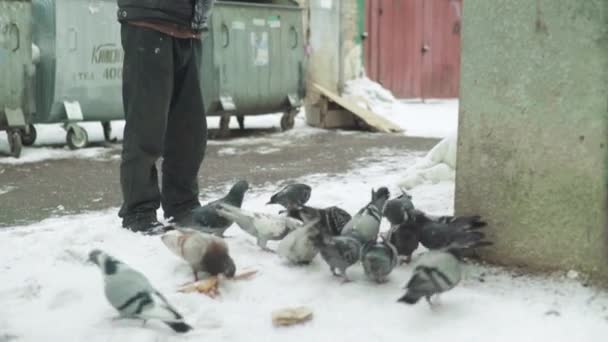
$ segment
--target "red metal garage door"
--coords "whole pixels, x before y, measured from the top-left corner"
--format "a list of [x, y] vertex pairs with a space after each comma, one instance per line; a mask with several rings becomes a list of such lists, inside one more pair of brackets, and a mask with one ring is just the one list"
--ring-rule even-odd
[[366, 43], [366, 68], [368, 76], [392, 91], [399, 98], [451, 98], [458, 97], [460, 54], [460, 25], [462, 0], [367, 0], [366, 5], [366, 21], [368, 36]]

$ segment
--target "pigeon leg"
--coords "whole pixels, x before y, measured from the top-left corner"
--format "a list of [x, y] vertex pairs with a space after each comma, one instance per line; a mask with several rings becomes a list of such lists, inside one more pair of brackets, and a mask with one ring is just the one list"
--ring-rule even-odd
[[195, 282], [199, 280], [197, 271], [193, 269], [192, 270], [194, 277]]
[[435, 296], [435, 300], [431, 300], [431, 296], [425, 296], [425, 298], [430, 307], [431, 310], [434, 311], [438, 309], [439, 305], [438, 299], [437, 301], [438, 296]]
[[267, 240], [258, 238], [257, 243], [257, 244], [262, 250], [267, 252], [276, 253], [276, 252], [271, 249], [267, 247]]
[[345, 284], [351, 282], [351, 281], [348, 277], [345, 269], [341, 269], [340, 272], [341, 274], [339, 275], [343, 278], [342, 283], [343, 284]]
[[330, 266], [330, 271], [334, 276], [338, 276], [340, 275], [336, 272], [334, 267], [332, 266]]
[[425, 299], [431, 308], [433, 308], [433, 304], [431, 300], [430, 296], [425, 296]]

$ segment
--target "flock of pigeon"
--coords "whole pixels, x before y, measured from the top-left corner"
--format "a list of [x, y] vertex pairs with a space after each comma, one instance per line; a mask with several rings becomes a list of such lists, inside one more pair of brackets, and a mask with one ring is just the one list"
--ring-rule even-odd
[[[420, 245], [428, 249], [416, 258], [412, 277], [405, 286], [406, 292], [398, 301], [414, 305], [423, 297], [432, 305], [431, 298], [456, 286], [461, 278], [461, 251], [491, 245], [481, 230], [487, 224], [478, 216], [450, 216], [432, 217], [414, 207], [411, 196], [404, 192], [392, 199], [388, 188], [382, 187], [371, 193], [371, 201], [352, 216], [346, 211], [336, 206], [317, 208], [306, 205], [311, 196], [311, 186], [299, 183], [288, 185], [272, 196], [267, 204], [277, 204], [286, 208], [277, 214], [251, 212], [241, 208], [245, 193], [249, 187], [247, 181], [239, 181], [232, 187], [227, 195], [193, 210], [192, 221], [168, 228], [160, 238], [168, 248], [191, 266], [196, 281], [200, 271], [215, 276], [222, 275], [228, 278], [235, 277], [236, 267], [223, 236], [225, 231], [234, 223], [257, 240], [257, 244], [263, 251], [276, 252], [267, 247], [267, 241], [280, 240], [276, 253], [291, 264], [307, 265], [319, 254], [328, 265], [331, 272], [348, 283], [347, 269], [360, 261], [367, 277], [379, 283], [386, 281], [388, 276], [400, 262], [410, 263], [413, 254]], [[177, 332], [186, 332], [192, 329], [183, 318], [151, 284], [144, 275], [108, 254], [96, 249], [89, 253], [89, 260], [98, 265], [104, 277], [106, 297], [122, 318], [157, 319], [164, 322]], [[380, 234], [380, 225], [383, 217], [390, 221], [391, 227], [387, 234]]]

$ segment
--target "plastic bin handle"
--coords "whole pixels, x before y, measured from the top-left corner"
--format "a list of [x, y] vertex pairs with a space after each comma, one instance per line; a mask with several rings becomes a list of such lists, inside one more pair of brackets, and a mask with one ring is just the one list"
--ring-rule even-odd
[[228, 46], [230, 42], [230, 38], [228, 26], [224, 23], [221, 24], [221, 29], [223, 38], [223, 42], [222, 47], [224, 48], [228, 47]]
[[298, 34], [296, 28], [293, 26], [290, 27], [290, 31], [293, 35], [293, 38], [292, 49], [295, 49], [297, 47], [298, 43]]

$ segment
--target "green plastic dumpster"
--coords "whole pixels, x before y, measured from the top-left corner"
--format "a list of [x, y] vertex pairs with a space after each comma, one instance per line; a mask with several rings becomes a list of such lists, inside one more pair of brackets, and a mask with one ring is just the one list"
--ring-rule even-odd
[[281, 119], [281, 129], [289, 129], [293, 127], [295, 116], [305, 94], [305, 66], [302, 10], [294, 0], [269, 0], [267, 1], [217, 1], [211, 18], [210, 31], [204, 42], [201, 73], [203, 98], [209, 115], [222, 115], [220, 132], [227, 132], [230, 116], [237, 116], [242, 129], [245, 115], [253, 115], [280, 112], [284, 113]]
[[33, 72], [31, 36], [31, 1], [12, 1], [0, 0], [0, 130], [6, 130], [12, 156], [18, 157], [21, 153], [22, 141], [22, 133], [26, 133], [29, 109], [28, 94], [28, 82]]

